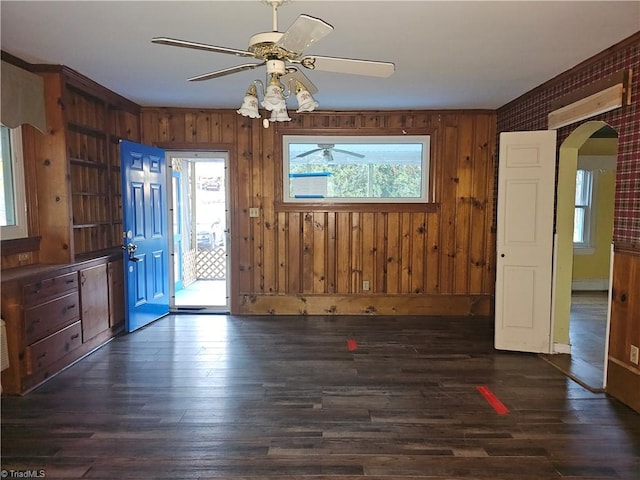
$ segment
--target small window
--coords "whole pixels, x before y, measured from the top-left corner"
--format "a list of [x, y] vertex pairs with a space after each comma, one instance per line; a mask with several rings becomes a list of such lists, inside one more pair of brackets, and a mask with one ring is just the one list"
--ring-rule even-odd
[[591, 245], [591, 219], [593, 183], [593, 173], [587, 170], [579, 169], [576, 176], [576, 189], [573, 239], [574, 247], [583, 248], [589, 248]]
[[24, 175], [23, 166], [21, 132], [20, 128], [11, 129], [1, 124], [0, 129], [1, 139], [0, 162], [2, 166], [2, 176], [0, 180], [0, 222], [2, 239], [11, 239], [27, 237], [28, 233], [27, 228]]
[[283, 135], [284, 164], [283, 169], [283, 202], [341, 202], [358, 203], [385, 202], [390, 203], [429, 202], [429, 136], [307, 136]]

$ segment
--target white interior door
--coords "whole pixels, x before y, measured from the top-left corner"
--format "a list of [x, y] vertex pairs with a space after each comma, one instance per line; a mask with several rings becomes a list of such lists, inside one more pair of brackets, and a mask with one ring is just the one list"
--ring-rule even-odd
[[497, 215], [497, 258], [495, 312], [495, 349], [546, 353], [550, 352], [551, 338], [551, 309], [555, 176], [556, 130], [530, 132], [509, 132], [500, 134], [500, 144]]

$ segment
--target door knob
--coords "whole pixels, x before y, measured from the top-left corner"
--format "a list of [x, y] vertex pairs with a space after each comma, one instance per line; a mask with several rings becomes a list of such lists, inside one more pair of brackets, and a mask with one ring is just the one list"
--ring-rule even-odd
[[127, 250], [129, 259], [130, 261], [137, 262], [140, 260], [134, 256], [134, 254], [137, 249], [137, 245], [130, 243], [125, 247], [123, 244], [122, 248]]

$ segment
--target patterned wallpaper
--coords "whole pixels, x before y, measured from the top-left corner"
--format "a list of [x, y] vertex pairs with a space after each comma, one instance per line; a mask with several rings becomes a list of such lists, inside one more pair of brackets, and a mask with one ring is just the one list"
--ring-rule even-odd
[[[541, 130], [547, 129], [547, 116], [551, 109], [549, 104], [566, 94], [586, 86], [621, 70], [632, 69], [631, 104], [589, 119], [604, 121], [618, 131], [618, 145], [614, 229], [613, 241], [617, 243], [640, 243], [640, 32], [616, 46], [612, 47], [606, 55], [598, 55], [596, 62], [584, 62], [584, 67], [572, 69], [499, 109], [497, 113], [498, 132], [512, 131]], [[579, 124], [577, 123], [558, 129], [558, 145], [560, 145]]]

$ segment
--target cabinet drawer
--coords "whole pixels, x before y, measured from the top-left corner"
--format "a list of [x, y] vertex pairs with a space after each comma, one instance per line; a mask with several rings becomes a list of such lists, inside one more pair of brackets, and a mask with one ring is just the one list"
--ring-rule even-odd
[[25, 308], [24, 313], [24, 319], [26, 343], [31, 344], [43, 338], [78, 319], [80, 310], [79, 299], [79, 295], [77, 291], [31, 308]]
[[27, 306], [38, 303], [50, 297], [59, 295], [65, 292], [78, 289], [78, 277], [76, 272], [66, 274], [46, 279], [23, 286], [24, 305]]
[[27, 374], [31, 374], [45, 368], [82, 344], [81, 331], [81, 322], [78, 321], [27, 347], [26, 352]]

